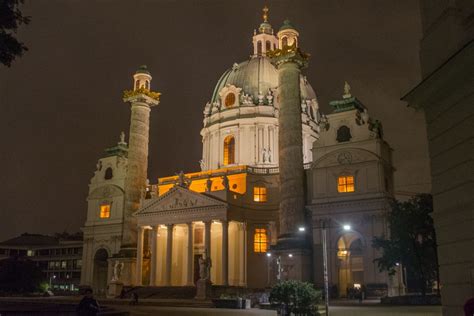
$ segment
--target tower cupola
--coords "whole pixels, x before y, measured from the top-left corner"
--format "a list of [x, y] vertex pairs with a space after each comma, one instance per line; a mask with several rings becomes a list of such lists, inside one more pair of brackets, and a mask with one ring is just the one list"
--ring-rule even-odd
[[279, 46], [282, 50], [284, 46], [291, 46], [295, 45], [295, 47], [298, 47], [298, 42], [299, 32], [293, 27], [288, 19], [286, 19], [277, 34], [279, 42]]
[[149, 71], [148, 70], [146, 65], [141, 65], [138, 69], [133, 76], [134, 80], [134, 90], [137, 90], [141, 88], [143, 89], [150, 90], [150, 84], [152, 77]]
[[268, 15], [269, 9], [265, 6], [262, 11], [263, 11], [263, 21], [260, 25], [258, 29], [258, 34], [256, 29], [254, 32], [253, 40], [254, 56], [259, 56], [266, 55], [267, 52], [278, 48], [278, 38], [274, 35], [274, 31], [271, 25], [268, 21]]

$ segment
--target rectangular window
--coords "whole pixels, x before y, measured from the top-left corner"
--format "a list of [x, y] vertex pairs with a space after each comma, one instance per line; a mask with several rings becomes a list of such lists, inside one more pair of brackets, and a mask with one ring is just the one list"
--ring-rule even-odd
[[339, 177], [338, 178], [338, 192], [341, 193], [354, 192], [355, 190], [354, 181], [354, 177], [352, 176], [341, 176]]
[[195, 227], [194, 234], [194, 244], [203, 244], [204, 242], [204, 231], [203, 227]]
[[257, 202], [266, 202], [267, 200], [267, 192], [266, 187], [254, 187], [254, 201]]
[[110, 218], [110, 211], [111, 205], [109, 204], [104, 204], [100, 206], [100, 218]]
[[268, 245], [268, 241], [266, 229], [264, 228], [257, 228], [255, 229], [254, 238], [254, 252], [259, 253], [263, 253], [267, 252]]

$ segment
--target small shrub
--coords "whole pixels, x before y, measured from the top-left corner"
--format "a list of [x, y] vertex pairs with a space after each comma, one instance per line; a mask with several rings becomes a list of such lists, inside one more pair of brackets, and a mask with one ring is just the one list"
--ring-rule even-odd
[[270, 295], [270, 302], [283, 305], [287, 312], [288, 313], [292, 313], [296, 315], [316, 315], [317, 311], [317, 305], [321, 300], [321, 292], [314, 289], [312, 284], [305, 282], [290, 280], [280, 282], [272, 288]]

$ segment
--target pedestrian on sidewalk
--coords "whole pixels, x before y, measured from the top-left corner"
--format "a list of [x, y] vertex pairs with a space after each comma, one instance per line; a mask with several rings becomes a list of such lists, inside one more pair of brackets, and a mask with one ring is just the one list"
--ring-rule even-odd
[[133, 292], [132, 295], [132, 299], [130, 303], [130, 305], [138, 305], [138, 294], [135, 292]]

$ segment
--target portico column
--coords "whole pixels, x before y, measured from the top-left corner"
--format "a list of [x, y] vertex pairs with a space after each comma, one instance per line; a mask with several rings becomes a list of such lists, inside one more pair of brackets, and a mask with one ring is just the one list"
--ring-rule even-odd
[[193, 286], [193, 264], [194, 260], [193, 255], [193, 246], [194, 248], [193, 241], [193, 223], [191, 222], [187, 223], [188, 231], [188, 244], [187, 242], [188, 247], [187, 258], [188, 258], [187, 267], [187, 285]]
[[135, 282], [137, 286], [141, 286], [142, 284], [142, 273], [143, 253], [143, 249], [144, 231], [144, 227], [140, 226], [138, 229], [137, 247], [136, 268], [136, 282]]
[[212, 221], [206, 221], [208, 222], [204, 222], [205, 228], [205, 250], [209, 256], [210, 258], [211, 254], [211, 227]]
[[159, 225], [156, 225], [152, 227], [151, 234], [151, 249], [150, 254], [151, 258], [150, 275], [150, 286], [155, 286], [156, 284], [157, 261], [158, 257], [157, 246], [157, 238]]
[[167, 239], [166, 260], [166, 268], [165, 283], [166, 287], [171, 285], [171, 274], [172, 254], [173, 228], [174, 224], [168, 224], [167, 227]]
[[228, 221], [223, 219], [222, 224], [222, 271], [222, 285], [227, 286], [228, 284]]

